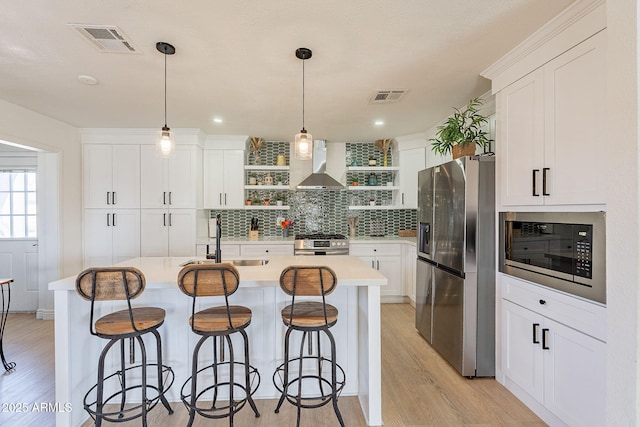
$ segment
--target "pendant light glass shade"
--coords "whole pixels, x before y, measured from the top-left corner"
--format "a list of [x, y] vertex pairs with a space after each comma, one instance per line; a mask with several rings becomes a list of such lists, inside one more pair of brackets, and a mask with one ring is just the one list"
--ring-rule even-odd
[[159, 131], [159, 136], [157, 142], [157, 149], [162, 157], [170, 157], [174, 150], [174, 142], [172, 133], [168, 127], [164, 126], [160, 132]]
[[172, 55], [175, 53], [175, 49], [171, 44], [164, 42], [156, 42], [156, 48], [159, 52], [164, 54], [164, 115], [165, 121], [164, 125], [159, 133], [156, 144], [158, 153], [163, 157], [170, 157], [174, 151], [174, 142], [172, 133], [167, 125], [167, 55]]
[[298, 48], [295, 53], [296, 57], [302, 60], [302, 129], [299, 133], [295, 135], [294, 148], [295, 146], [295, 158], [303, 160], [308, 160], [312, 158], [313, 138], [311, 134], [307, 132], [304, 126], [304, 121], [305, 103], [304, 105], [305, 97], [305, 84], [304, 61], [312, 57], [312, 51], [307, 48]]
[[308, 133], [305, 129], [302, 129], [301, 132], [295, 135], [295, 156], [297, 159], [306, 160], [311, 159], [312, 157], [313, 142], [312, 135]]

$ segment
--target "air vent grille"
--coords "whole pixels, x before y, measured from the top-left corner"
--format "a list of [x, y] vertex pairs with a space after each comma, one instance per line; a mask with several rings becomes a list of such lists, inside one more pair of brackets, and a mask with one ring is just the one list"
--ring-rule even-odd
[[404, 89], [391, 89], [389, 90], [379, 90], [374, 93], [370, 100], [370, 103], [391, 103], [400, 101], [402, 97], [408, 92]]
[[134, 45], [122, 31], [117, 26], [109, 25], [66, 24], [70, 27], [74, 29], [88, 40], [102, 52], [113, 53], [139, 53]]

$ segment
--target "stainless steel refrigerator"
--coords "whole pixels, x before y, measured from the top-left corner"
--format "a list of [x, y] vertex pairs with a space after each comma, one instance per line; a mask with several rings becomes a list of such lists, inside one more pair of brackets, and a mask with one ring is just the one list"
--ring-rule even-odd
[[495, 235], [496, 231], [495, 196], [495, 162], [492, 156], [465, 157], [434, 167], [420, 171], [418, 175], [418, 251], [416, 279], [416, 328], [425, 339], [453, 366], [464, 376], [495, 376]]

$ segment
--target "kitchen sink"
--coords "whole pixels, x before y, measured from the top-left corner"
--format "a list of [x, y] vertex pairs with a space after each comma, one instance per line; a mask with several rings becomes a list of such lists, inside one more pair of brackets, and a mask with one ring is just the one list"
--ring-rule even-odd
[[[269, 259], [235, 259], [231, 260], [222, 260], [222, 263], [229, 263], [235, 266], [263, 266], [269, 263]], [[214, 260], [207, 259], [205, 260], [190, 260], [179, 265], [182, 267], [189, 265], [212, 264], [216, 264]]]

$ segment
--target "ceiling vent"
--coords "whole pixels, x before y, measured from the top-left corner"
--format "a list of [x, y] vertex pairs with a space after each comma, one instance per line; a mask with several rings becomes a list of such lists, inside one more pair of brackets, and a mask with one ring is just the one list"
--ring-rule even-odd
[[384, 103], [391, 103], [400, 101], [402, 97], [406, 94], [407, 91], [403, 89], [395, 89], [391, 90], [382, 90], [376, 91], [370, 100], [370, 103], [377, 103], [375, 104]]
[[66, 24], [70, 27], [74, 29], [97, 47], [101, 52], [112, 53], [138, 53], [137, 49], [124, 33], [116, 26], [110, 25], [98, 25], [76, 24]]

